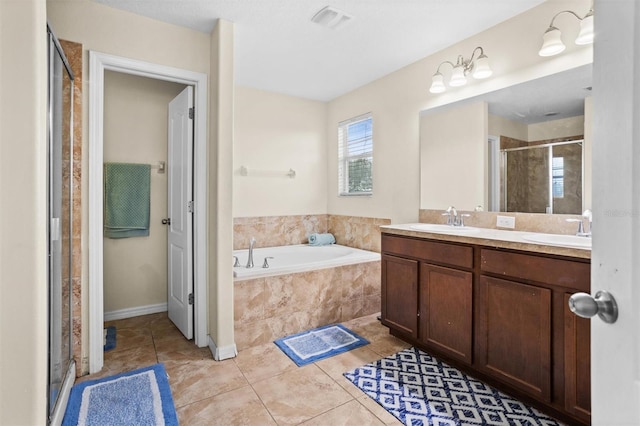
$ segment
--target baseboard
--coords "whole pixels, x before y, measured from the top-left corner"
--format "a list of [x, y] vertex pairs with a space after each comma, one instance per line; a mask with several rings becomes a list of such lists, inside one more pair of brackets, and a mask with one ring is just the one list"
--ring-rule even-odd
[[159, 304], [149, 305], [130, 308], [106, 312], [104, 314], [104, 321], [109, 321], [122, 319], [151, 314], [156, 313], [165, 312], [168, 310], [167, 303], [161, 303]]
[[209, 348], [215, 360], [219, 361], [236, 357], [237, 355], [237, 348], [235, 343], [227, 346], [218, 348], [214, 341], [213, 341], [209, 335]]

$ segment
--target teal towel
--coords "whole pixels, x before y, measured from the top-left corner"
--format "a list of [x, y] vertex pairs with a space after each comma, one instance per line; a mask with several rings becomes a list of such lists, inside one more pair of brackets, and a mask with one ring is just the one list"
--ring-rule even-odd
[[150, 197], [150, 164], [105, 163], [104, 168], [104, 235], [109, 238], [123, 238], [149, 235]]
[[336, 241], [334, 236], [330, 233], [314, 233], [309, 236], [309, 245], [316, 246], [327, 245], [334, 244]]

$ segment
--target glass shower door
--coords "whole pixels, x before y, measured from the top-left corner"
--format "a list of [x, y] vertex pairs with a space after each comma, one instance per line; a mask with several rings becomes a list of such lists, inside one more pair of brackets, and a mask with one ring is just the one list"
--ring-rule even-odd
[[73, 99], [73, 76], [60, 45], [49, 29], [49, 57], [48, 112], [48, 227], [49, 241], [48, 254], [49, 258], [48, 279], [49, 307], [49, 374], [48, 411], [50, 423], [58, 423], [64, 414], [69, 388], [75, 376], [75, 365], [72, 358], [72, 269], [72, 207]]

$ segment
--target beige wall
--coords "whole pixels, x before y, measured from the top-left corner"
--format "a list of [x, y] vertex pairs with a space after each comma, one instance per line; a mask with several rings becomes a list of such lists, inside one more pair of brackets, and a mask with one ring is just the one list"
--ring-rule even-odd
[[[167, 119], [169, 102], [183, 90], [186, 85], [110, 71], [106, 71], [104, 83], [104, 162], [148, 163], [156, 167], [160, 161], [167, 163]], [[151, 169], [151, 192], [150, 231], [148, 237], [117, 239], [104, 238], [104, 310], [107, 314], [117, 310], [167, 303], [167, 227], [161, 224], [161, 219], [167, 216], [167, 174]]]
[[[88, 76], [88, 51], [91, 50], [209, 74], [210, 38], [208, 34], [169, 24], [116, 9], [88, 0], [48, 0], [46, 4], [46, 17], [58, 38], [83, 43], [84, 55], [83, 73]], [[89, 78], [83, 80], [83, 116], [82, 163], [83, 171], [87, 170], [89, 149], [88, 144], [88, 110]], [[88, 296], [89, 292], [88, 273], [88, 250], [83, 250], [82, 294], [83, 316], [83, 323], [88, 325]], [[88, 248], [88, 203], [83, 203], [82, 226], [83, 246]], [[89, 354], [87, 327], [83, 327], [83, 362], [87, 359]], [[88, 173], [82, 173], [82, 200], [88, 200]], [[214, 168], [210, 173], [216, 173]]]
[[[326, 169], [326, 103], [315, 101], [244, 87], [235, 87], [233, 158], [234, 166], [234, 184], [233, 213], [235, 217], [316, 214], [326, 212]], [[293, 180], [285, 175], [291, 168], [297, 173]], [[249, 170], [248, 176], [242, 176], [239, 172], [242, 165]]]
[[210, 59], [211, 72], [210, 77], [210, 143], [208, 148], [209, 170], [209, 215], [208, 220], [209, 274], [210, 280], [216, 285], [210, 285], [208, 298], [210, 346], [216, 360], [235, 356], [236, 352], [233, 324], [233, 274], [231, 266], [231, 255], [233, 248], [233, 220], [232, 215], [233, 175], [234, 63], [234, 24], [220, 20], [211, 34]]
[[585, 116], [579, 116], [542, 122], [529, 125], [490, 114], [489, 117], [489, 135], [500, 136], [506, 136], [528, 142], [568, 137], [579, 135], [583, 135], [585, 130]]
[[47, 298], [46, 169], [46, 90], [47, 84], [46, 63], [46, 9], [43, 2], [35, 0], [0, 1], [0, 124], [0, 198], [2, 202], [0, 209], [0, 243], [0, 425], [32, 425], [45, 424], [47, 417]]
[[524, 123], [519, 122], [495, 115], [489, 113], [488, 118], [488, 133], [492, 136], [508, 136], [508, 137], [524, 141], [528, 140], [528, 126]]
[[420, 142], [421, 164], [426, 165], [421, 168], [420, 191], [421, 208], [445, 209], [450, 205], [462, 210], [472, 210], [477, 206], [487, 206], [486, 175], [487, 154], [488, 150], [487, 139], [487, 104], [482, 101], [435, 113], [423, 115], [420, 119]]
[[584, 134], [584, 116], [579, 116], [575, 117], [572, 117], [528, 125], [528, 142], [575, 136]]
[[[558, 1], [546, 2], [510, 20], [425, 58], [330, 102], [328, 108], [327, 138], [328, 142], [328, 213], [361, 216], [388, 217], [395, 223], [417, 221], [420, 195], [419, 158], [419, 112], [585, 64], [592, 62], [592, 46], [577, 46], [568, 41], [565, 53], [551, 58], [541, 58], [537, 53], [540, 47], [542, 35], [557, 11], [568, 9], [586, 13], [590, 4], [588, 0]], [[334, 136], [338, 122], [369, 111], [373, 112], [374, 124], [374, 195], [370, 197], [338, 197], [337, 192], [337, 142]], [[445, 60], [454, 60], [460, 53], [468, 58], [477, 45], [482, 46], [490, 61], [494, 74], [491, 78], [479, 81], [471, 81], [467, 86], [436, 95], [429, 93], [431, 78], [440, 63]], [[577, 20], [574, 27], [568, 21], [562, 35], [568, 40], [578, 34]]]

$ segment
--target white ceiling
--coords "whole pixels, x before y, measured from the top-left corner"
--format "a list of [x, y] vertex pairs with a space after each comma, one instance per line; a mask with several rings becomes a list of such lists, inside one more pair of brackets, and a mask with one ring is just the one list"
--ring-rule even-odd
[[[209, 33], [214, 27], [217, 19], [224, 19], [235, 23], [235, 76], [237, 84], [321, 101], [328, 101], [480, 32], [540, 4], [544, 0], [93, 0], [100, 3], [152, 18]], [[310, 21], [317, 11], [328, 5], [354, 16], [344, 26], [334, 29], [325, 28]]]

